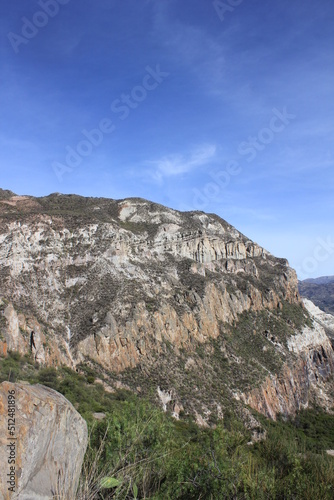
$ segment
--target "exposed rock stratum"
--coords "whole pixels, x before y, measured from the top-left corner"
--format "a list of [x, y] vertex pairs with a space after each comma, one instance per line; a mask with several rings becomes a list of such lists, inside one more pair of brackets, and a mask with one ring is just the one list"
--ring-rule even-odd
[[[55, 194], [42, 198], [15, 195], [4, 190], [0, 194], [0, 291], [1, 327], [0, 350], [5, 355], [8, 350], [30, 353], [30, 331], [34, 331], [33, 356], [42, 365], [66, 364], [79, 370], [82, 363], [89, 364], [100, 371], [109, 387], [124, 387], [148, 395], [154, 389], [163, 406], [177, 417], [180, 412], [191, 413], [206, 423], [221, 417], [232, 406], [243, 414], [248, 411], [245, 404], [273, 418], [279, 413], [292, 414], [314, 401], [330, 409], [333, 404], [333, 349], [324, 330], [312, 317], [300, 299], [296, 274], [285, 259], [276, 258], [218, 216], [201, 212], [179, 212], [142, 199], [114, 200]], [[168, 403], [162, 401], [160, 394], [168, 394]]]

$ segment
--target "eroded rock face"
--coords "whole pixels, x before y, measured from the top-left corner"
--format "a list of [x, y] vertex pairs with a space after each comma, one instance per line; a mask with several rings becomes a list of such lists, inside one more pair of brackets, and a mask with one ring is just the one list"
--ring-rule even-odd
[[36, 346], [32, 353], [38, 362], [49, 365], [63, 363], [72, 366], [89, 357], [117, 372], [135, 366], [153, 350], [159, 352], [164, 341], [185, 348], [195, 340], [201, 342], [219, 336], [219, 323], [236, 321], [239, 314], [247, 310], [276, 309], [284, 299], [298, 304], [297, 278], [285, 260], [277, 259], [218, 217], [197, 212], [181, 213], [144, 200], [98, 200], [56, 195], [40, 199], [7, 195], [0, 203], [0, 299], [0, 306], [6, 324], [1, 330], [2, 350], [17, 350], [22, 353], [30, 352], [29, 338], [31, 331], [35, 332]]
[[[6, 300], [4, 302], [0, 297], [0, 312], [2, 309], [2, 318], [6, 325], [1, 331], [0, 348], [0, 355], [6, 356], [9, 351], [16, 351], [23, 355], [30, 353], [33, 355], [35, 361], [43, 365], [56, 366], [63, 363], [73, 367], [73, 363], [68, 350], [68, 343], [60, 336], [54, 336], [53, 341], [51, 346], [47, 344], [47, 340], [45, 334], [45, 326], [41, 324], [34, 316], [27, 316], [15, 309], [14, 305]], [[31, 335], [32, 331], [34, 336], [34, 344], [32, 349], [31, 342]], [[52, 335], [53, 330], [49, 331]]]
[[[137, 386], [147, 387], [148, 381], [165, 393], [173, 394], [169, 409], [180, 408], [201, 416], [224, 413], [222, 396], [227, 405], [234, 396], [272, 417], [278, 412], [290, 413], [309, 402], [310, 388], [330, 381], [332, 356], [326, 336], [321, 335], [311, 351], [304, 329], [308, 315], [299, 298], [297, 276], [286, 260], [276, 258], [217, 216], [200, 212], [179, 212], [141, 199], [107, 200], [55, 194], [45, 198], [20, 197], [7, 192], [0, 200], [0, 355], [12, 350], [31, 354], [38, 363], [48, 365], [66, 364], [76, 368], [82, 363], [96, 363], [116, 377], [107, 382], [113, 389], [118, 383], [135, 390]], [[29, 341], [31, 331], [35, 332], [36, 345], [31, 348]], [[249, 386], [254, 383], [257, 389], [252, 391]]]
[[83, 460], [88, 440], [86, 423], [70, 403], [60, 394], [53, 390], [43, 386], [3, 382], [0, 386], [0, 498], [6, 499], [29, 500], [49, 500], [58, 494], [63, 499], [74, 500]]
[[[177, 313], [176, 308], [169, 304], [162, 304], [160, 309], [153, 312], [148, 311], [144, 302], [138, 302], [133, 308], [132, 317], [123, 325], [117, 325], [115, 320], [101, 328], [98, 332], [90, 335], [84, 340], [79, 342], [77, 350], [77, 359], [83, 361], [87, 356], [108, 368], [118, 372], [130, 367], [135, 367], [143, 357], [148, 358], [153, 351], [160, 352], [164, 341], [168, 341], [178, 348], [188, 348], [195, 342], [204, 343], [219, 336], [221, 323], [231, 323], [238, 320], [238, 316], [245, 311], [259, 311], [264, 308], [277, 309], [280, 302], [280, 297], [273, 293], [269, 298], [263, 297], [261, 293], [255, 288], [250, 287], [246, 296], [237, 291], [231, 296], [224, 287], [208, 283], [203, 298], [194, 292], [186, 294], [186, 300], [195, 305], [196, 309]], [[108, 317], [113, 317], [110, 312]]]
[[[331, 343], [322, 326], [313, 318], [313, 327], [305, 327], [302, 332], [292, 336], [288, 339], [287, 344], [289, 351], [295, 354], [295, 358], [285, 363], [280, 373], [267, 377], [264, 383], [258, 388], [243, 396], [244, 402], [253, 408], [274, 420], [278, 414], [293, 415], [299, 410], [307, 407], [312, 400], [326, 409], [331, 409], [333, 405], [333, 398], [330, 392], [333, 386], [334, 364], [334, 353]], [[329, 386], [325, 385], [327, 381], [331, 382]], [[310, 310], [314, 309], [308, 304]]]

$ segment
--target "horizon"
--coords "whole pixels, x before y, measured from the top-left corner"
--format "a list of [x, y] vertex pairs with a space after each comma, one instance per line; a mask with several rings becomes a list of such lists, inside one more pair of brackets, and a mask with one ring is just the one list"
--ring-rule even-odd
[[332, 19], [334, 6], [329, 0], [323, 0], [316, 8], [299, 0], [265, 5], [258, 0], [249, 3], [242, 1], [181, 2], [148, 0], [119, 2], [103, 0], [96, 6], [85, 0], [77, 4], [68, 0], [36, 0], [29, 3], [20, 0], [2, 9], [1, 23], [3, 43], [0, 48], [3, 64], [0, 99], [2, 112], [0, 129], [1, 157], [1, 184], [17, 194], [40, 197], [55, 192], [116, 199], [138, 197], [181, 211], [197, 210], [217, 214], [276, 256], [287, 258], [301, 280], [334, 275], [333, 192], [334, 181], [333, 158], [334, 64]]

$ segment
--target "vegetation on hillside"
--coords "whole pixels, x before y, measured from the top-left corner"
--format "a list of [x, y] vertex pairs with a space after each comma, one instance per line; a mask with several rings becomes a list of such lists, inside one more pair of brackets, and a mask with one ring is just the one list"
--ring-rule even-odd
[[[326, 454], [325, 450], [334, 449], [334, 416], [324, 413], [321, 409], [304, 410], [293, 420], [272, 422], [261, 416], [257, 416], [268, 435], [264, 441], [250, 444], [251, 435], [232, 413], [226, 414], [224, 420], [211, 428], [199, 428], [189, 419], [177, 421], [149, 401], [123, 390], [107, 394], [101, 384], [96, 382], [96, 375], [92, 369], [81, 365], [79, 373], [65, 367], [53, 368], [41, 368], [28, 356], [21, 357], [18, 353], [11, 352], [8, 357], [0, 359], [0, 381], [8, 380], [13, 381], [26, 380], [32, 383], [41, 383], [60, 392], [72, 402], [88, 423], [90, 439], [77, 498], [81, 500], [106, 499], [196, 500], [201, 499], [332, 499], [334, 495], [334, 458]], [[105, 412], [106, 417], [100, 421], [93, 419], [93, 412]]]
[[[215, 339], [210, 339], [204, 343], [193, 341], [190, 348], [176, 350], [172, 343], [165, 341], [160, 352], [151, 354], [154, 359], [125, 370], [117, 376], [135, 392], [138, 385], [141, 389], [141, 394], [149, 398], [158, 386], [167, 392], [171, 387], [175, 391], [176, 401], [181, 401], [186, 412], [202, 414], [204, 405], [211, 414], [210, 419], [216, 418], [218, 402], [224, 410], [234, 410], [233, 406], [235, 402], [231, 393], [247, 392], [259, 387], [268, 375], [268, 369], [270, 373], [279, 373], [286, 359], [275, 346], [279, 345], [286, 349], [287, 339], [297, 331], [311, 322], [301, 305], [284, 303], [279, 311], [264, 310], [259, 312], [245, 312], [239, 315], [238, 321], [232, 324], [220, 323], [220, 335]], [[192, 295], [189, 294], [189, 303]]]

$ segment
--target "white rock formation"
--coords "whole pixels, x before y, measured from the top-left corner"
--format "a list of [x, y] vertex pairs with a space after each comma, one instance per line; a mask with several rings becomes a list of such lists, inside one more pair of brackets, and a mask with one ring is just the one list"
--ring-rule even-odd
[[334, 333], [334, 316], [323, 311], [318, 307], [311, 301], [305, 298], [301, 300], [303, 300], [304, 305], [312, 317], [317, 321], [324, 327], [327, 328]]

